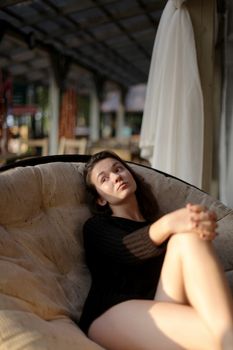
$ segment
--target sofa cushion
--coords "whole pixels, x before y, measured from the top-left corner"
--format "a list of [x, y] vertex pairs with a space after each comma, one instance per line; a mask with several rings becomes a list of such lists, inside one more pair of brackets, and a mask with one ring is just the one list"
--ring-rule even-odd
[[67, 318], [64, 318], [51, 321], [46, 321], [31, 312], [5, 310], [0, 312], [0, 348], [10, 350], [62, 350], [66, 349], [73, 350], [100, 350], [104, 349], [86, 337], [72, 321]]
[[82, 175], [83, 164], [73, 164], [53, 163], [33, 167], [19, 168], [0, 174], [0, 267], [1, 271], [0, 288], [2, 295], [0, 299], [0, 308], [23, 310], [31, 311], [46, 320], [50, 320], [62, 317], [66, 315], [77, 321], [81, 312], [81, 308], [89, 288], [90, 280], [84, 261], [84, 255], [81, 242], [82, 238], [82, 227], [84, 222], [90, 214], [85, 202], [85, 196]]

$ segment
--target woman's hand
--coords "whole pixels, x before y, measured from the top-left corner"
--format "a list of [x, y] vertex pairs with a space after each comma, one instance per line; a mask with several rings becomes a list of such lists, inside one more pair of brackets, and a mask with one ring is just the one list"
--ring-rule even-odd
[[213, 240], [217, 235], [216, 231], [217, 225], [216, 220], [217, 218], [215, 213], [207, 210], [204, 206], [200, 205], [187, 204], [187, 206], [165, 215], [151, 225], [149, 229], [149, 235], [155, 244], [160, 245], [172, 235], [178, 233], [189, 233], [193, 232], [197, 234], [201, 239], [206, 240]]
[[198, 234], [201, 239], [208, 240], [213, 240], [216, 236], [216, 230], [217, 226], [216, 219], [217, 219], [216, 214], [212, 211], [208, 211], [205, 207], [201, 205], [196, 205], [188, 204], [185, 208], [180, 209], [168, 214], [167, 218], [171, 234], [179, 233], [184, 232], [194, 232]]

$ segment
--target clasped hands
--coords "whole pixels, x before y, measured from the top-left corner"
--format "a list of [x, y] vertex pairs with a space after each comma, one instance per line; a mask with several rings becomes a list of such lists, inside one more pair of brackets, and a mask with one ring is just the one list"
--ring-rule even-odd
[[197, 204], [192, 204], [188, 203], [185, 208], [179, 209], [171, 213], [170, 214], [170, 228], [173, 233], [192, 232], [197, 233], [201, 239], [206, 240], [212, 240], [216, 237], [217, 219], [216, 213], [207, 209], [205, 206]]

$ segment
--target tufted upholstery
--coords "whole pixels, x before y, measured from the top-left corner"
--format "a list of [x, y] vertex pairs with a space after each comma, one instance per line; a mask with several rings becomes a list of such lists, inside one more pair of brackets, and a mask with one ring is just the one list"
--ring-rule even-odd
[[[88, 339], [79, 329], [77, 324], [90, 283], [89, 273], [85, 265], [84, 254], [82, 246], [82, 228], [83, 224], [90, 214], [85, 202], [85, 195], [82, 176], [84, 164], [80, 162], [54, 162], [46, 164], [40, 164], [35, 166], [17, 167], [0, 173], [0, 332], [0, 349], [27, 350], [36, 349], [97, 350], [101, 348]], [[201, 191], [176, 179], [142, 166], [132, 165], [134, 169], [143, 175], [151, 184], [159, 203], [161, 212], [165, 213], [183, 206], [188, 202], [202, 203], [217, 211], [219, 222], [219, 236], [215, 241], [216, 249], [226, 272], [233, 291], [233, 264], [232, 243], [233, 211]]]

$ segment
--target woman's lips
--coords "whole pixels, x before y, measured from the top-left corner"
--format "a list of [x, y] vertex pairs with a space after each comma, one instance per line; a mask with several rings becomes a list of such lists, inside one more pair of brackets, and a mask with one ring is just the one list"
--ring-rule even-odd
[[122, 183], [118, 186], [117, 191], [123, 189], [128, 185], [126, 184], [128, 183], [124, 182]]

